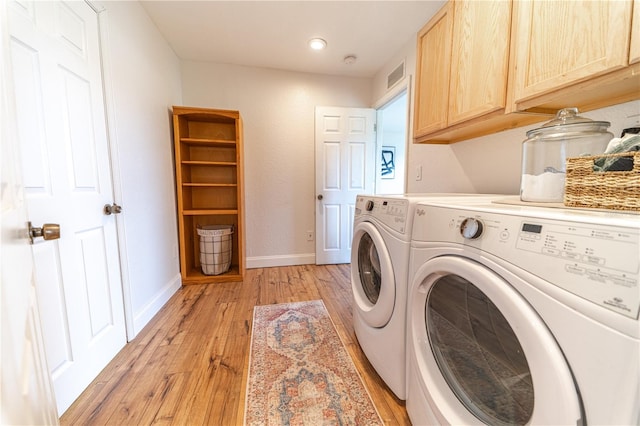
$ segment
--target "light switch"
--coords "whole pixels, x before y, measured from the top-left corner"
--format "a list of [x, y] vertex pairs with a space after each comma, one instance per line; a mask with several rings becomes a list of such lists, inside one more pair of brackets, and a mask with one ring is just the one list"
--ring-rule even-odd
[[418, 165], [416, 169], [416, 175], [415, 180], [417, 181], [421, 181], [422, 179], [422, 166], [420, 165]]

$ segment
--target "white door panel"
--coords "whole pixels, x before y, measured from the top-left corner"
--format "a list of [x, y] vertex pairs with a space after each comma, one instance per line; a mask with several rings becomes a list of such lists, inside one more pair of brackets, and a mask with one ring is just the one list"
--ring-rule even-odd
[[350, 162], [349, 165], [349, 191], [364, 191], [366, 187], [366, 177], [367, 169], [366, 160], [367, 148], [365, 143], [349, 143], [349, 154], [348, 158]]
[[9, 5], [9, 28], [13, 71], [16, 76], [17, 121], [29, 220], [37, 227], [45, 223], [60, 223], [61, 237], [58, 241], [36, 240], [33, 251], [47, 357], [54, 384], [59, 414], [63, 413], [99, 372], [126, 343], [126, 337], [116, 231], [114, 217], [103, 215], [103, 205], [114, 203], [105, 117], [97, 14], [87, 3], [78, 1], [20, 2], [12, 1]]
[[[14, 89], [11, 67], [7, 59], [10, 55], [11, 47], [8, 30], [8, 4], [0, 1], [0, 49], [3, 53], [0, 62], [0, 159], [1, 216], [0, 221], [0, 248], [1, 294], [0, 298], [1, 326], [1, 357], [2, 358], [0, 424], [43, 424], [54, 425], [58, 423], [58, 418], [51, 380], [46, 361], [36, 293], [31, 252], [26, 226], [27, 216], [18, 151]], [[36, 149], [35, 161], [41, 160]], [[36, 126], [29, 130], [38, 131]], [[30, 60], [28, 52], [25, 59]]]
[[374, 159], [375, 151], [375, 109], [357, 108], [316, 107], [316, 195], [317, 199], [316, 220], [316, 264], [346, 263], [350, 262], [351, 239], [353, 232], [353, 217], [356, 195], [360, 193], [374, 193], [375, 169]]

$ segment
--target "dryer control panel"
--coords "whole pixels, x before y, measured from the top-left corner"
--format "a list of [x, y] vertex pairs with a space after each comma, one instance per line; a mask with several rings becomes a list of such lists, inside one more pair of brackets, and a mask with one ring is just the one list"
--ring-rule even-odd
[[[637, 222], [630, 220], [627, 226], [614, 226], [606, 224], [606, 220], [582, 221], [580, 215], [569, 216], [570, 220], [558, 220], [542, 217], [532, 217], [519, 214], [496, 214], [482, 211], [460, 210], [430, 206], [425, 208], [417, 206], [412, 240], [418, 241], [459, 243], [494, 255], [555, 285], [627, 317], [638, 319], [640, 308], [640, 216]], [[482, 228], [482, 233], [472, 238], [468, 238], [469, 222]]]
[[365, 215], [369, 215], [374, 218], [379, 222], [396, 231], [402, 234], [406, 233], [409, 210], [409, 201], [404, 199], [386, 199], [379, 197], [371, 197], [360, 196], [356, 197], [355, 216], [357, 218]]

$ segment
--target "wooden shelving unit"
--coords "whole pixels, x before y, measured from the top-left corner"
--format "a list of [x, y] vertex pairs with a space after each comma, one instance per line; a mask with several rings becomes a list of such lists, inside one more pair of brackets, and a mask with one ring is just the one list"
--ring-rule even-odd
[[[174, 106], [173, 115], [180, 254], [180, 262], [183, 285], [232, 281], [242, 281], [245, 269], [244, 232], [243, 152], [242, 141], [242, 122], [239, 112], [235, 111]], [[232, 225], [234, 229], [232, 246], [233, 250], [231, 266], [228, 272], [218, 275], [203, 275], [200, 263], [199, 237], [197, 233], [197, 227], [207, 225]]]

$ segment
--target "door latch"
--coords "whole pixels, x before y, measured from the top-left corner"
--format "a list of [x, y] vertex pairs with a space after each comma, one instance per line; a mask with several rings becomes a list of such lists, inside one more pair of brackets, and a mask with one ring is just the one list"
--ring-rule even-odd
[[116, 214], [120, 214], [122, 211], [122, 207], [118, 205], [115, 203], [111, 204], [113, 205], [106, 204], [103, 209], [104, 214], [107, 215]]
[[28, 227], [30, 243], [33, 244], [34, 242], [34, 238], [41, 237], [45, 240], [54, 240], [60, 238], [60, 224], [45, 224], [41, 227], [33, 227], [30, 221], [28, 223]]

